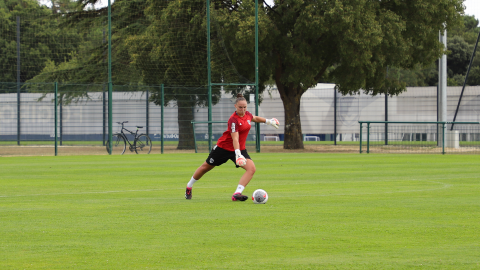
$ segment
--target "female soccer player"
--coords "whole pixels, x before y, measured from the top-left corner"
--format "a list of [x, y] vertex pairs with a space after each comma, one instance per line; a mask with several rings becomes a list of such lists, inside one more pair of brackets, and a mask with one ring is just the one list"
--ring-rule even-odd
[[278, 129], [279, 122], [276, 118], [268, 119], [253, 115], [247, 111], [247, 102], [242, 94], [238, 94], [235, 104], [236, 111], [231, 116], [228, 121], [228, 128], [218, 140], [216, 145], [214, 146], [205, 162], [197, 169], [188, 183], [186, 188], [185, 199], [192, 199], [192, 188], [194, 183], [202, 178], [201, 177], [216, 166], [220, 166], [229, 160], [231, 160], [235, 163], [237, 168], [242, 167], [246, 171], [240, 179], [238, 187], [232, 196], [232, 201], [245, 201], [249, 197], [241, 194], [252, 178], [256, 170], [255, 165], [248, 154], [245, 145], [246, 139], [251, 127], [252, 122], [266, 123]]

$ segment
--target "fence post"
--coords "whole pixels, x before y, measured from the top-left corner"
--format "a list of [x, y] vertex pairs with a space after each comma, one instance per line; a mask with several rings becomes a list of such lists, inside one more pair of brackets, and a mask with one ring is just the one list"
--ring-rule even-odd
[[193, 130], [193, 133], [195, 145], [195, 153], [197, 153], [197, 144], [196, 140], [195, 125], [195, 121], [193, 121], [195, 120], [191, 121]]
[[[59, 109], [60, 107], [59, 118], [59, 123], [60, 133], [59, 140], [60, 145], [63, 145], [63, 96], [58, 103]], [[57, 85], [57, 96], [58, 94], [58, 83]]]
[[54, 124], [54, 130], [55, 148], [55, 156], [59, 155], [58, 154], [58, 144], [57, 131], [58, 115], [57, 117], [58, 95], [58, 84], [56, 81], [54, 84]]
[[161, 88], [161, 152], [163, 155], [164, 151], [164, 86], [162, 83]]
[[103, 146], [105, 146], [105, 142], [106, 132], [107, 124], [106, 117], [107, 119], [107, 114], [106, 107], [107, 109], [106, 102], [107, 101], [106, 96], [105, 85], [103, 85], [103, 94], [102, 92], [103, 98], [102, 106], [103, 108], [103, 137], [102, 142], [103, 140]]
[[[334, 91], [334, 145], [337, 145], [337, 87], [335, 84]], [[362, 124], [362, 123], [360, 123], [360, 130], [361, 132]], [[361, 145], [360, 147], [360, 154], [361, 152]]]
[[367, 153], [369, 153], [369, 142], [370, 128], [370, 124], [368, 121], [367, 126]]
[[[439, 85], [437, 85], [436, 89], [437, 93], [436, 94], [436, 122], [440, 121], [439, 120], [439, 112], [438, 108], [439, 108], [438, 104], [439, 100]], [[439, 144], [439, 126], [437, 122], [436, 127], [436, 146], [440, 145]]]
[[[103, 100], [102, 98], [103, 108], [103, 122], [102, 141], [102, 145], [105, 146], [106, 130], [107, 127], [105, 126], [107, 125], [106, 120], [107, 116], [106, 111], [106, 95], [105, 84], [103, 84], [102, 87], [103, 89], [102, 94]], [[102, 47], [106, 42], [106, 38], [105, 27], [103, 27], [103, 34]], [[103, 53], [103, 58], [102, 62], [105, 63], [105, 57], [106, 52]], [[103, 22], [103, 26], [105, 23], [106, 22]]]
[[[207, 30], [207, 69], [208, 91], [208, 122], [212, 121], [212, 95], [211, 72], [211, 50], [210, 17], [210, 0], [206, 0], [206, 4]], [[212, 125], [210, 122], [208, 125], [208, 142], [209, 152], [212, 148]]]
[[[259, 30], [258, 15], [259, 11], [258, 6], [258, 0], [255, 0], [255, 55], [255, 96], [256, 100], [255, 101], [255, 111], [256, 115], [259, 115], [259, 60]], [[256, 147], [257, 153], [260, 153], [261, 149], [260, 142], [260, 123], [255, 123], [256, 127], [255, 132], [256, 130]], [[263, 3], [262, 1], [262, 5], [263, 7]]]
[[146, 93], [146, 133], [149, 137], [149, 92], [147, 88]]
[[445, 154], [445, 122], [443, 122], [442, 125], [442, 154]]
[[111, 0], [108, 0], [108, 143], [109, 155], [112, 155], [112, 148], [113, 116], [112, 114], [113, 110], [112, 92], [113, 92], [112, 69], [112, 33], [111, 10]]
[[360, 137], [359, 135], [360, 139], [359, 137], [360, 141], [360, 155], [362, 152], [362, 132], [363, 134], [362, 130], [363, 128], [362, 124], [364, 123], [360, 122]]
[[[385, 91], [385, 121], [387, 122], [388, 120], [388, 93], [389, 92]], [[389, 123], [385, 123], [385, 145], [388, 145], [388, 124]], [[387, 73], [388, 71], [388, 66], [387, 68]]]
[[111, 81], [108, 84], [108, 143], [109, 155], [112, 155], [112, 138], [113, 126], [112, 128], [113, 122], [113, 114], [112, 116], [113, 108], [112, 109], [113, 105], [112, 99], [113, 93], [112, 95], [113, 89], [113, 85]]
[[20, 108], [20, 95], [21, 81], [20, 72], [21, 68], [20, 53], [20, 16], [16, 16], [17, 28], [17, 78], [17, 145], [20, 145], [21, 127], [21, 122], [20, 117], [21, 119]]

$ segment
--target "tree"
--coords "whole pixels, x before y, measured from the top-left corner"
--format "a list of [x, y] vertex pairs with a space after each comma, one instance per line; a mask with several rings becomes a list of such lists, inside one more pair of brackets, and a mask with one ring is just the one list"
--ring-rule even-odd
[[[463, 85], [465, 77], [465, 72], [467, 68], [480, 28], [478, 28], [478, 20], [473, 16], [463, 15], [461, 21], [464, 22], [450, 29], [449, 28], [447, 41], [448, 75], [447, 81], [449, 86], [454, 86]], [[388, 76], [396, 76], [399, 81], [405, 82], [406, 86], [434, 86], [438, 85], [438, 65], [437, 63], [426, 66], [416, 65], [414, 69], [405, 69], [393, 67], [390, 67]], [[475, 83], [475, 81], [471, 80], [472, 72], [471, 72], [467, 84]], [[475, 61], [472, 66], [473, 67], [480, 66]]]
[[[140, 34], [130, 37], [126, 43], [134, 67], [142, 72], [142, 83], [149, 85], [167, 84], [166, 93], [163, 105], [160, 91], [154, 89], [151, 98], [156, 105], [166, 106], [171, 100], [175, 100], [178, 112], [179, 142], [177, 149], [195, 149], [191, 122], [194, 118], [193, 109], [196, 105], [205, 106], [208, 100], [206, 87], [197, 87], [207, 85], [206, 56], [205, 51], [198, 51], [196, 55], [194, 53], [197, 42], [206, 44], [206, 32], [203, 24], [205, 17], [204, 11], [205, 5], [201, 1], [174, 1], [170, 2], [162, 1], [145, 1], [144, 13], [146, 18], [145, 30]], [[212, 94], [214, 100], [218, 100], [219, 90]], [[204, 65], [193, 65], [199, 61]], [[178, 30], [179, 25], [183, 31]]]
[[480, 66], [475, 66], [470, 69], [469, 77], [467, 83], [470, 85], [480, 85]]
[[[180, 1], [116, 0], [112, 6], [112, 79], [115, 84], [131, 85], [133, 90], [137, 86], [157, 86], [165, 83], [165, 105], [174, 100], [178, 107], [179, 141], [178, 149], [194, 149], [194, 140], [191, 122], [194, 118], [193, 107], [207, 105], [207, 73], [205, 1], [194, 0]], [[49, 64], [41, 75], [36, 77], [37, 81], [56, 81], [89, 83], [106, 81], [105, 56], [106, 44], [95, 46], [82, 46], [81, 50], [75, 51], [75, 58], [68, 62], [55, 65]], [[66, 14], [62, 25], [82, 32], [97, 31], [99, 22], [106, 19], [106, 8], [98, 10], [84, 10], [90, 4], [95, 4], [98, 0], [80, 0], [76, 11]], [[227, 72], [226, 62], [212, 60], [212, 77], [219, 81], [228, 82], [232, 80]], [[219, 39], [213, 30], [212, 39], [212, 54], [216, 56], [223, 54]], [[151, 87], [151, 100], [159, 106], [162, 101], [158, 87]], [[213, 88], [212, 103], [218, 102], [220, 95], [220, 87]]]
[[393, 67], [389, 67], [387, 75], [389, 77], [395, 78], [398, 82], [404, 82], [407, 87], [418, 86], [423, 86], [438, 85], [438, 69], [435, 63], [434, 63], [429, 66], [425, 67], [418, 64], [412, 69], [404, 69]]
[[[407, 69], [430, 66], [445, 50], [438, 40], [438, 31], [460, 24], [462, 0], [373, 1], [369, 0], [277, 0], [271, 8], [265, 2], [260, 14], [260, 73], [261, 91], [266, 80], [274, 78], [285, 108], [285, 149], [303, 148], [300, 114], [300, 100], [306, 90], [327, 77], [337, 84], [342, 94], [357, 94], [362, 88], [365, 93], [373, 95], [384, 93], [395, 95], [405, 90], [405, 83], [400, 81], [394, 76], [387, 76], [388, 67]], [[113, 28], [114, 82], [136, 85], [182, 82], [184, 87], [194, 82], [204, 85], [205, 69], [205, 25], [203, 1], [191, 0], [184, 1], [116, 0], [113, 6]], [[212, 6], [215, 13], [213, 20], [214, 28], [219, 31], [214, 37], [213, 48], [218, 53], [227, 50], [237, 71], [249, 78], [254, 78], [254, 1], [224, 1], [213, 2]], [[79, 0], [79, 11], [66, 14], [68, 24], [87, 29], [93, 23], [105, 19], [106, 9], [85, 11], [87, 4], [94, 4], [100, 0]], [[175, 48], [169, 40], [185, 41], [203, 45], [191, 59], [197, 68], [193, 70], [185, 67], [184, 62], [176, 65], [172, 59], [177, 60], [185, 56], [182, 48]], [[92, 66], [101, 66], [105, 56], [105, 45], [100, 45], [87, 56], [79, 60], [92, 65], [86, 66], [79, 65], [75, 72], [93, 70]], [[212, 76], [221, 81], [230, 81], [221, 63], [213, 60], [212, 65], [218, 72], [213, 71]], [[183, 22], [184, 29], [182, 34], [175, 32], [172, 25], [181, 15], [190, 18]], [[100, 80], [96, 72], [86, 72], [89, 81]], [[170, 96], [175, 99], [175, 92]]]
[[[479, 22], [475, 17], [466, 15], [467, 16], [463, 16], [462, 24], [458, 25], [448, 32], [448, 85], [453, 86], [459, 86], [464, 85], [466, 73], [480, 30], [478, 26]], [[478, 85], [480, 82], [475, 78], [479, 77], [475, 73], [480, 67], [480, 58], [476, 57], [472, 65], [467, 85]]]
[[[21, 61], [20, 78], [21, 82], [26, 82], [40, 73], [48, 61], [53, 61], [59, 63], [69, 59], [68, 53], [74, 50], [78, 36], [74, 35], [70, 32], [60, 31], [58, 27], [58, 21], [53, 18], [51, 10], [44, 6], [40, 6], [36, 0], [25, 0], [21, 1], [13, 0], [0, 0], [0, 23], [2, 26], [0, 29], [0, 47], [2, 52], [0, 55], [0, 61], [1, 65], [0, 82], [17, 82], [17, 15], [20, 19], [20, 51]], [[70, 40], [74, 42], [63, 44], [57, 42], [51, 42], [58, 40]]]
[[[265, 9], [260, 13], [261, 31], [261, 69], [269, 69], [267, 73], [273, 75], [285, 109], [285, 149], [296, 149], [303, 148], [302, 132], [300, 117], [300, 100], [304, 92], [324, 77], [328, 68], [335, 67], [329, 74], [342, 94], [356, 94], [362, 89], [365, 93], [373, 95], [386, 92], [390, 95], [396, 95], [405, 90], [405, 84], [392, 77], [386, 77], [387, 66], [411, 69], [418, 65], [429, 65], [439, 58], [444, 51], [438, 40], [439, 31], [459, 24], [463, 8], [461, 0], [374, 1], [366, 0], [277, 0], [272, 7], [264, 3]], [[253, 3], [243, 1], [240, 9], [235, 6], [223, 10], [231, 22], [223, 28], [231, 50], [236, 51], [244, 50], [240, 44], [246, 40], [253, 40], [252, 22], [243, 20], [245, 14], [253, 15]]]
[[[147, 19], [145, 31], [129, 38], [126, 43], [130, 53], [133, 66], [142, 73], [142, 83], [149, 85], [166, 84], [164, 104], [158, 90], [153, 92], [152, 100], [158, 105], [166, 105], [170, 100], [175, 100], [178, 108], [179, 141], [177, 149], [191, 149], [195, 147], [191, 122], [194, 118], [193, 109], [197, 106], [208, 106], [207, 37], [206, 10], [205, 0], [170, 1], [157, 1], [147, 0], [144, 12]], [[214, 25], [211, 28], [211, 77], [213, 82], [221, 82], [226, 83], [239, 81], [238, 73], [233, 72], [231, 64], [226, 58], [221, 38]], [[211, 97], [213, 106], [219, 101], [221, 94], [221, 87], [212, 87]]]
[[448, 39], [452, 38], [454, 36], [458, 36], [463, 38], [467, 43], [471, 45], [475, 43], [476, 42], [479, 30], [480, 30], [478, 26], [479, 22], [474, 16], [467, 15], [463, 15], [462, 18], [461, 23], [450, 29], [447, 34], [448, 35]]
[[[108, 82], [108, 35], [108, 25], [107, 8], [102, 8], [98, 10], [88, 7], [89, 4], [94, 4], [100, 0], [85, 0], [76, 2], [74, 9], [70, 9], [67, 13], [63, 13], [57, 12], [56, 17], [59, 21], [58, 27], [63, 31], [68, 32], [75, 32], [81, 38], [76, 42], [78, 49], [70, 51], [71, 58], [55, 64], [55, 67], [49, 67], [38, 76], [31, 82], [52, 82], [54, 81], [68, 83], [94, 84], [104, 84]], [[143, 11], [136, 8], [131, 9], [129, 13], [125, 11], [139, 2], [145, 2], [144, 0], [138, 1], [116, 1], [116, 6], [112, 5], [113, 14], [112, 15], [112, 81], [120, 85], [137, 85], [141, 81], [139, 73], [130, 65], [130, 58], [128, 52], [128, 48], [125, 47], [125, 40], [128, 36], [138, 32], [142, 25], [141, 20], [145, 18], [142, 15]], [[137, 27], [128, 27], [125, 20], [136, 26]]]
[[[104, 91], [104, 87], [100, 85], [94, 85], [87, 87], [83, 84], [104, 84], [107, 79], [107, 63], [104, 32], [106, 28], [105, 24], [99, 19], [90, 21], [88, 27], [73, 27], [69, 20], [71, 14], [84, 14], [83, 10], [78, 10], [79, 6], [75, 0], [51, 0], [51, 5], [49, 8], [45, 6], [41, 7], [46, 12], [41, 16], [37, 16], [30, 19], [33, 23], [39, 21], [48, 26], [49, 35], [42, 43], [51, 50], [46, 52], [41, 59], [43, 62], [36, 65], [40, 70], [31, 78], [26, 81], [30, 92], [42, 92], [44, 97], [48, 94], [44, 91], [45, 83], [49, 83], [58, 82], [59, 102], [65, 105], [80, 98], [88, 97], [88, 92], [100, 91]], [[40, 41], [39, 39], [35, 39], [33, 43]], [[28, 31], [34, 31], [37, 29], [33, 28]]]
[[466, 43], [462, 37], [458, 36], [454, 36], [447, 40], [447, 47], [450, 53], [447, 56], [448, 69], [448, 73], [449, 77], [453, 77], [457, 74], [461, 74], [465, 75], [468, 67], [473, 49]]
[[51, 0], [52, 4], [52, 10], [54, 14], [59, 13], [66, 13], [75, 10], [75, 9], [77, 5], [75, 0]]

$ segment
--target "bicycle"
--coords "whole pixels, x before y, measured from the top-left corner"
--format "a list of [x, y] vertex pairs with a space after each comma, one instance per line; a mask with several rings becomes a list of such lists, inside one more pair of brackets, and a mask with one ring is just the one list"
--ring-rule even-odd
[[[138, 154], [149, 154], [152, 148], [152, 143], [150, 137], [146, 134], [138, 134], [139, 129], [143, 128], [143, 126], [136, 126], [137, 128], [136, 132], [133, 132], [125, 128], [123, 124], [128, 123], [127, 121], [122, 122], [115, 122], [122, 126], [120, 132], [112, 135], [112, 149], [111, 154], [118, 154], [123, 155], [126, 149], [127, 142], [128, 142], [130, 151], [133, 152], [135, 151]], [[134, 135], [134, 139], [133, 144], [128, 139], [124, 131], [124, 130], [128, 132], [133, 135]], [[110, 153], [109, 148], [109, 141], [107, 141], [107, 145], [106, 147], [108, 152]]]

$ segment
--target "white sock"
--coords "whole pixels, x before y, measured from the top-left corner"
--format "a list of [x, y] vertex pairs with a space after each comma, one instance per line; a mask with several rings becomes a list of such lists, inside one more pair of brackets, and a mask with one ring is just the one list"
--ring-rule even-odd
[[238, 185], [237, 189], [236, 189], [235, 193], [242, 193], [245, 188], [243, 185]]
[[192, 176], [191, 180], [187, 183], [187, 187], [190, 188], [192, 188], [194, 183], [198, 181], [199, 180], [194, 179], [193, 176]]

